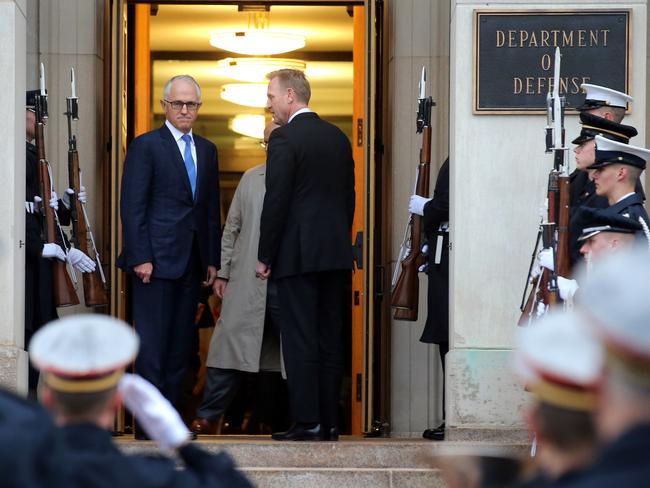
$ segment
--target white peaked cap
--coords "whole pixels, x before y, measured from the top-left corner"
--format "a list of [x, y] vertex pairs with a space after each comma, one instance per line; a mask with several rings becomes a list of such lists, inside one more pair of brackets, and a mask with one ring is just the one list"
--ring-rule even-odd
[[29, 347], [30, 358], [35, 366], [44, 373], [44, 381], [55, 389], [68, 392], [80, 392], [99, 391], [114, 386], [121, 376], [125, 368], [136, 356], [139, 345], [138, 336], [130, 326], [120, 320], [109, 316], [97, 314], [82, 314], [69, 316], [49, 323], [42, 328], [34, 335]]
[[587, 169], [593, 169], [608, 165], [617, 163], [631, 165], [645, 170], [647, 162], [650, 158], [650, 150], [643, 148], [626, 144], [597, 135], [595, 136], [596, 148], [595, 162]]
[[581, 285], [579, 305], [591, 318], [590, 322], [601, 337], [610, 352], [623, 359], [627, 359], [632, 363], [646, 363], [645, 373], [650, 378], [650, 255], [645, 248], [633, 247], [607, 256], [595, 266], [588, 275], [580, 278]]
[[628, 103], [633, 101], [633, 97], [622, 92], [598, 85], [583, 83], [585, 84], [581, 84], [581, 90], [586, 93], [585, 103], [577, 110], [586, 110], [605, 106], [618, 107], [626, 109]]
[[551, 312], [541, 320], [530, 326], [522, 328], [519, 337], [519, 352], [523, 362], [539, 377], [555, 379], [560, 383], [589, 387], [593, 385], [598, 381], [603, 363], [602, 348], [598, 340], [591, 332], [585, 323], [585, 318], [576, 312]]

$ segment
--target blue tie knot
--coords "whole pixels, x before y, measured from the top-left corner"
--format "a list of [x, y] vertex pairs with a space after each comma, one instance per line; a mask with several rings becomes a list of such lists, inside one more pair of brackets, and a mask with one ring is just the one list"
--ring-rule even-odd
[[183, 157], [189, 180], [193, 196], [195, 196], [196, 186], [196, 170], [194, 160], [191, 149], [191, 143], [192, 139], [189, 134], [184, 134], [181, 138], [185, 143], [185, 145]]

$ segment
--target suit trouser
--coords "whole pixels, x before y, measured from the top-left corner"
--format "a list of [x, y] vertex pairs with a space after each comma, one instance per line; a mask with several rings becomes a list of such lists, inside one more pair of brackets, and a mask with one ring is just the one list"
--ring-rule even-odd
[[[197, 416], [213, 421], [218, 419], [229, 407], [246, 373], [241, 370], [212, 367], [208, 367], [206, 371], [206, 383], [202, 403], [197, 412]], [[269, 282], [267, 288], [267, 299], [265, 319], [263, 345], [267, 335], [280, 336], [279, 322], [280, 324], [279, 307], [277, 293], [277, 285], [273, 282]]]
[[152, 278], [150, 283], [145, 284], [133, 274], [133, 317], [136, 330], [140, 338], [140, 349], [135, 364], [136, 372], [155, 385], [172, 404], [176, 405], [180, 395], [183, 376], [189, 364], [196, 325], [195, 320], [201, 276], [198, 253], [194, 248], [185, 271], [181, 277], [176, 280]]
[[342, 347], [342, 321], [343, 293], [347, 271], [336, 270], [304, 274], [277, 279], [281, 321], [282, 348], [287, 376], [291, 413], [294, 421], [308, 423], [317, 422], [327, 426], [337, 426], [337, 415], [343, 366]]

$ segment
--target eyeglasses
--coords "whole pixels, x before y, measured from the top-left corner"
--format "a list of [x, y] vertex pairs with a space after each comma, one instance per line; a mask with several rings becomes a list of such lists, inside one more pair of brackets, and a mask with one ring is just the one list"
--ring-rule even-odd
[[201, 103], [193, 102], [185, 102], [177, 100], [172, 101], [164, 99], [162, 100], [167, 103], [171, 106], [173, 110], [178, 111], [182, 110], [184, 105], [188, 111], [196, 111], [201, 105]]

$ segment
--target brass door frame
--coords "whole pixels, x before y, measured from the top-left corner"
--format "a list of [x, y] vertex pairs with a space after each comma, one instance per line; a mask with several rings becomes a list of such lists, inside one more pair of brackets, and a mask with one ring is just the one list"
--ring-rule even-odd
[[[368, 431], [375, 419], [388, 423], [390, 414], [390, 324], [389, 315], [381, 296], [384, 291], [385, 273], [380, 270], [385, 255], [385, 243], [372, 232], [378, 223], [382, 226], [378, 233], [387, 228], [385, 220], [386, 210], [381, 196], [383, 184], [383, 138], [385, 121], [381, 118], [385, 76], [383, 0], [312, 0], [198, 1], [109, 0], [107, 10], [111, 15], [110, 30], [110, 71], [106, 93], [110, 93], [108, 108], [110, 116], [108, 144], [110, 163], [107, 179], [109, 183], [105, 208], [108, 215], [104, 222], [108, 222], [111, 247], [108, 253], [110, 257], [111, 303], [111, 315], [127, 319], [126, 275], [116, 268], [116, 257], [121, 247], [121, 226], [119, 216], [119, 190], [129, 128], [127, 104], [128, 72], [126, 51], [129, 32], [127, 6], [131, 4], [253, 4], [267, 3], [273, 5], [354, 5], [362, 8], [365, 13], [365, 58], [364, 62], [365, 84], [363, 109], [364, 117], [362, 131], [365, 173], [361, 198], [365, 208], [362, 224], [362, 251], [364, 267], [363, 290], [359, 290], [362, 321], [362, 335], [359, 342], [363, 352], [357, 357], [362, 372], [359, 384], [352, 384], [353, 405], [360, 387], [361, 413], [356, 419], [358, 430], [353, 425], [353, 432]], [[352, 365], [353, 383], [357, 382], [354, 364]]]

